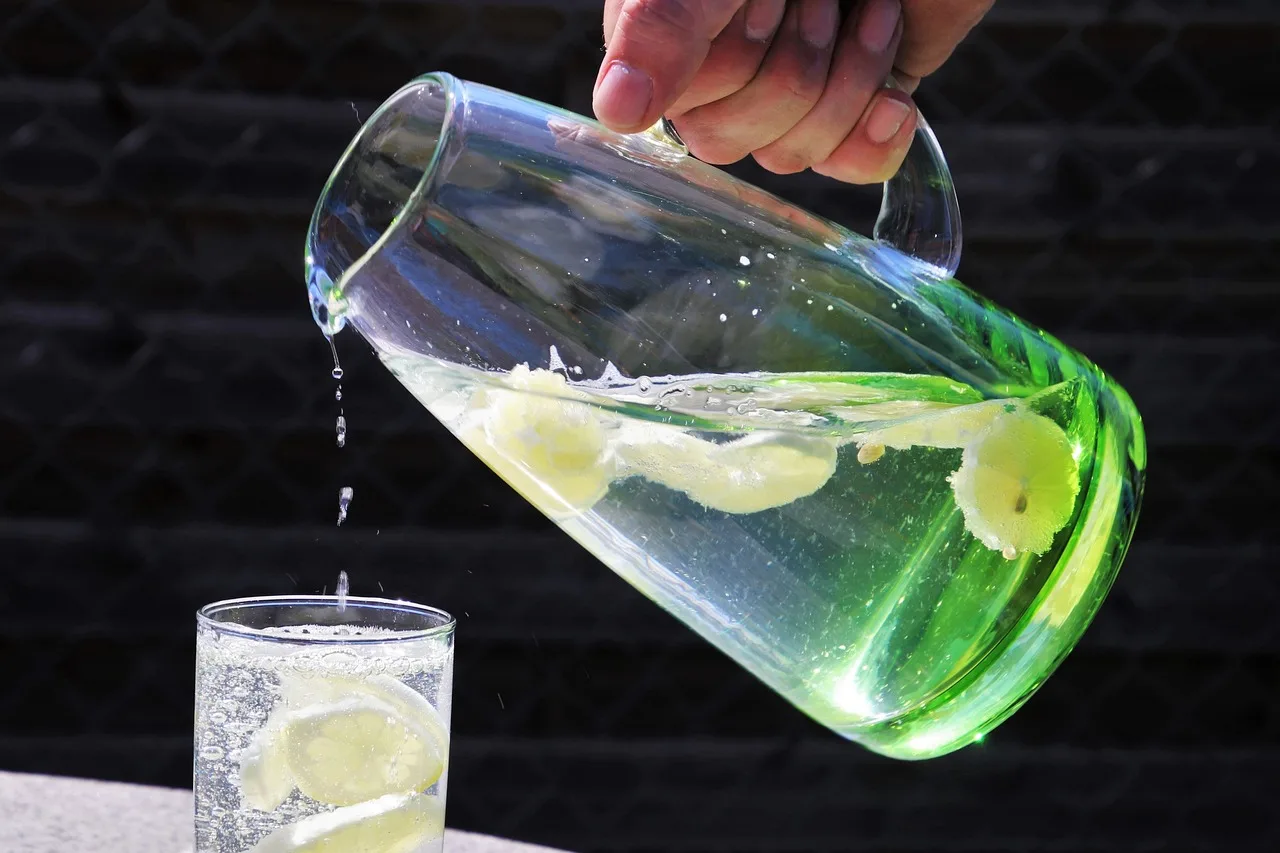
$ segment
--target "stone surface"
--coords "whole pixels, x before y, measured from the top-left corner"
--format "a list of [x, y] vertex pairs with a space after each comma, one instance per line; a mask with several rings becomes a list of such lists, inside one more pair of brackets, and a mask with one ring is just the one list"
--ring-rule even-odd
[[[0, 772], [0, 850], [4, 853], [64, 853], [75, 850], [92, 850], [96, 853], [192, 853], [192, 794], [188, 791], [122, 784], [102, 781]], [[446, 853], [558, 853], [550, 849], [453, 830], [446, 831]]]

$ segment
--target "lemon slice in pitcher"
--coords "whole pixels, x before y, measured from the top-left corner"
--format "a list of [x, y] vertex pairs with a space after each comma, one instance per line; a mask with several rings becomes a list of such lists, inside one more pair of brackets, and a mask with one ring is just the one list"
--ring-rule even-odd
[[1079, 486], [1078, 465], [1066, 434], [1054, 421], [1035, 413], [1019, 412], [996, 417], [987, 431], [964, 449], [961, 466], [950, 478], [957, 505], [961, 509], [967, 529], [986, 546], [1012, 560], [1024, 552], [1042, 554], [1052, 546], [1053, 538], [1071, 519]]
[[510, 371], [507, 388], [484, 388], [473, 395], [469, 408], [481, 415], [460, 432], [459, 438], [506, 482], [537, 507], [555, 518], [588, 510], [605, 495], [613, 478], [606, 430], [596, 410], [584, 401], [589, 398], [571, 388], [561, 374], [543, 369], [531, 370], [523, 364]]
[[856, 442], [861, 450], [858, 460], [865, 464], [879, 459], [885, 448], [901, 450], [916, 447], [947, 449], [963, 448], [971, 444], [1001, 415], [1020, 411], [1021, 403], [1011, 400], [992, 400], [934, 411], [926, 411], [895, 425], [865, 433], [857, 437]]
[[391, 795], [306, 818], [276, 830], [250, 849], [249, 853], [413, 853], [429, 840], [440, 837], [444, 831], [444, 807], [437, 797], [418, 794]]
[[731, 514], [750, 514], [783, 506], [819, 491], [833, 476], [838, 459], [835, 441], [781, 432], [760, 432], [730, 442], [716, 443], [657, 425], [628, 428], [618, 452], [626, 473], [637, 473], [649, 480], [686, 494], [689, 498], [709, 508]]

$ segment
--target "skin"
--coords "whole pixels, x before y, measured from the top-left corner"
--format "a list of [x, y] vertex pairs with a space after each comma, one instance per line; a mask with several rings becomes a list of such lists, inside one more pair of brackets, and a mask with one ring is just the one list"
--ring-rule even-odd
[[[605, 55], [596, 81], [594, 107], [598, 119], [615, 132], [641, 132], [666, 115], [696, 157], [719, 166], [750, 156], [770, 171], [785, 175], [807, 169], [850, 184], [882, 183], [900, 168], [916, 129], [916, 110], [910, 94], [922, 78], [938, 70], [995, 0], [863, 0], [844, 4], [831, 0], [605, 0], [604, 16]], [[908, 92], [883, 88], [889, 73], [894, 73]]]

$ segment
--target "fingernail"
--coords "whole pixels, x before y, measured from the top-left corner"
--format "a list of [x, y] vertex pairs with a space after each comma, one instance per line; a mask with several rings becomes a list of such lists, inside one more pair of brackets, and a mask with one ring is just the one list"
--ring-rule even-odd
[[900, 0], [868, 0], [862, 10], [857, 29], [858, 40], [869, 53], [882, 54], [887, 50], [895, 34], [901, 14]]
[[610, 65], [595, 93], [593, 106], [597, 116], [603, 123], [619, 127], [631, 127], [641, 122], [648, 109], [653, 96], [653, 82], [647, 73], [634, 68], [622, 61], [614, 61]]
[[873, 108], [866, 121], [865, 134], [873, 144], [883, 144], [894, 138], [912, 112], [912, 108], [907, 104], [894, 98], [882, 97]]
[[745, 28], [746, 36], [749, 40], [759, 42], [767, 41], [773, 36], [780, 24], [786, 7], [786, 0], [749, 0], [745, 15]]
[[802, 39], [815, 49], [825, 49], [834, 41], [839, 21], [839, 8], [835, 0], [810, 0], [801, 6], [800, 19], [800, 30]]

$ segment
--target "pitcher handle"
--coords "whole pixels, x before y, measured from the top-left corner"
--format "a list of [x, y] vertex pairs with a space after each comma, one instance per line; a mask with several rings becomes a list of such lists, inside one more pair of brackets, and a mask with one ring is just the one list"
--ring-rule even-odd
[[[959, 265], [962, 246], [961, 217], [951, 173], [936, 137], [928, 123], [917, 108], [917, 127], [912, 144], [899, 171], [885, 183], [881, 208], [873, 233], [875, 239], [932, 266], [949, 276], [955, 273]], [[906, 91], [894, 75], [890, 75], [885, 87]]]

